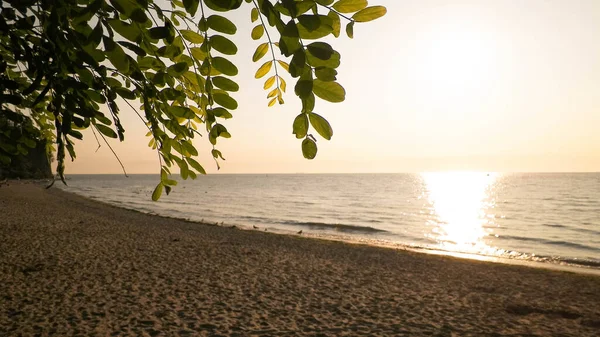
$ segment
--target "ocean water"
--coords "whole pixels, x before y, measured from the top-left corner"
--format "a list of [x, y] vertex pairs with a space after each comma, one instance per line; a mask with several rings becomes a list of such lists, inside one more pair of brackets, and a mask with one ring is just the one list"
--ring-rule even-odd
[[151, 194], [159, 178], [155, 175], [70, 175], [65, 190], [123, 207], [161, 215], [257, 230], [292, 233], [302, 230], [303, 235], [455, 253], [465, 253], [469, 256], [575, 265], [584, 268], [600, 268], [600, 173], [521, 173], [517, 174], [450, 172], [413, 174], [363, 174], [215, 175], [201, 176], [196, 180], [181, 180], [170, 195], [163, 195], [159, 202], [151, 202]]

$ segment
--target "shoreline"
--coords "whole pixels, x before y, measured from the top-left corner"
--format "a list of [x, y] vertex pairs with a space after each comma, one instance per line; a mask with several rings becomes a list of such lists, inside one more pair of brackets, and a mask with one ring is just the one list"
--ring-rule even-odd
[[[590, 264], [583, 260], [583, 263], [573, 262], [566, 260], [555, 259], [550, 256], [544, 256], [533, 259], [513, 258], [505, 256], [495, 256], [473, 253], [445, 250], [433, 247], [419, 246], [383, 240], [374, 240], [355, 238], [349, 236], [345, 236], [329, 234], [321, 234], [306, 232], [301, 236], [312, 239], [339, 242], [356, 245], [363, 245], [389, 249], [411, 251], [416, 253], [454, 257], [455, 258], [473, 260], [494, 263], [523, 266], [527, 267], [585, 274], [600, 276], [600, 266], [595, 263]], [[196, 224], [200, 226], [215, 226], [227, 228], [232, 226], [224, 224], [205, 222], [188, 218], [179, 217], [160, 214], [153, 212], [147, 212], [130, 207], [120, 206], [113, 202], [93, 198], [67, 190], [62, 187], [54, 187], [66, 193], [73, 194], [91, 201], [101, 203], [109, 207], [114, 207], [153, 216], [169, 219], [179, 220]], [[271, 229], [269, 234], [292, 236], [296, 236], [296, 232], [292, 230]], [[257, 232], [251, 225], [233, 225], [236, 229]]]
[[9, 186], [0, 186], [0, 235], [0, 282], [6, 286], [0, 289], [0, 301], [6, 309], [0, 311], [0, 335], [58, 334], [133, 335], [319, 335], [435, 335], [442, 336], [526, 334], [551, 335], [595, 336], [600, 326], [600, 278], [592, 275], [488, 262], [352, 243], [249, 230], [238, 230], [190, 221], [159, 216], [122, 208], [57, 189], [46, 190], [34, 182], [11, 182]]

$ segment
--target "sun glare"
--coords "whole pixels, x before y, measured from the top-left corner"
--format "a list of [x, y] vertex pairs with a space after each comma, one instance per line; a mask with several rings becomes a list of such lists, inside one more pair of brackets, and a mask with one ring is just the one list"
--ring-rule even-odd
[[483, 240], [487, 234], [485, 226], [489, 222], [486, 212], [493, 205], [493, 201], [488, 201], [488, 193], [496, 178], [496, 174], [490, 174], [474, 172], [446, 172], [442, 173], [422, 173], [426, 186], [427, 192], [436, 220], [429, 236], [437, 241], [446, 249], [472, 252], [477, 253], [486, 252], [491, 249]]
[[469, 95], [476, 91], [483, 85], [489, 85], [494, 76], [495, 48], [493, 41], [482, 29], [483, 24], [469, 20], [454, 20], [446, 18], [432, 25], [422, 38], [421, 53], [424, 57], [419, 61], [420, 69], [420, 80], [438, 95], [458, 95], [462, 94]]

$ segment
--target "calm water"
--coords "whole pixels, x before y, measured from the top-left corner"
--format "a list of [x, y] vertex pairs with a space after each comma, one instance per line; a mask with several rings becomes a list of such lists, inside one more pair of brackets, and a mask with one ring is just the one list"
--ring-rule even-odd
[[133, 175], [128, 178], [120, 175], [71, 175], [67, 190], [124, 207], [168, 216], [247, 227], [258, 226], [262, 230], [289, 232], [302, 230], [308, 235], [363, 241], [382, 244], [405, 245], [429, 249], [544, 262], [573, 264], [593, 268], [600, 268], [600, 174], [521, 174], [467, 173], [426, 173], [422, 174], [334, 174], [312, 175], [219, 175], [200, 176], [197, 180], [182, 181], [169, 196], [164, 195], [159, 202], [151, 202], [150, 197], [159, 177], [151, 175]]

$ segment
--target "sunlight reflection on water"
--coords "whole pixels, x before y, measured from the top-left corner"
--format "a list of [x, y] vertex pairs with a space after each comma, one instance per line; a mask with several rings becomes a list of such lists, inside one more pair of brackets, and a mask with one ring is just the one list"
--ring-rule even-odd
[[425, 236], [438, 242], [443, 249], [476, 253], [497, 255], [501, 252], [486, 243], [486, 237], [491, 234], [495, 216], [492, 212], [495, 206], [495, 201], [490, 194], [497, 177], [496, 173], [464, 172], [442, 172], [438, 173], [425, 173], [421, 175], [425, 183], [426, 193], [431, 206], [430, 210], [433, 216], [432, 229]]

